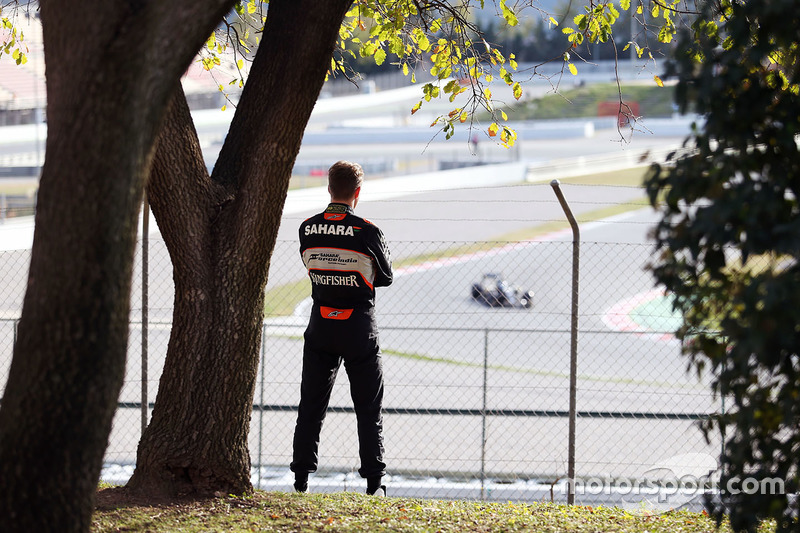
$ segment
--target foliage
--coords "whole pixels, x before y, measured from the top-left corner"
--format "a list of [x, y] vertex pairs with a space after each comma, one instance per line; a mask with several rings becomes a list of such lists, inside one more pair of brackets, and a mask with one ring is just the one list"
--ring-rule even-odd
[[[94, 517], [93, 531], [100, 533], [108, 531], [252, 531], [256, 530], [361, 532], [366, 531], [462, 532], [466, 531], [501, 532], [531, 531], [573, 533], [599, 531], [669, 533], [679, 531], [689, 533], [709, 532], [715, 529], [713, 520], [703, 513], [673, 512], [659, 514], [602, 507], [570, 506], [542, 503], [527, 504], [424, 500], [403, 498], [376, 498], [354, 493], [316, 494], [257, 493], [249, 497], [227, 496], [204, 501], [186, 502], [168, 505], [131, 504], [120, 500], [116, 505], [105, 505], [107, 491], [101, 491], [97, 496], [102, 505]], [[731, 530], [724, 524], [718, 531], [725, 533]], [[761, 531], [770, 531], [770, 524], [763, 524]]]
[[18, 15], [18, 11], [16, 7], [17, 2], [13, 2], [13, 7], [7, 11], [12, 13], [7, 16], [3, 14], [3, 7], [0, 5], [0, 60], [5, 55], [10, 55], [17, 65], [21, 65], [27, 63], [27, 48], [24, 43], [24, 33], [15, 25], [15, 19]]
[[[492, 82], [495, 74], [511, 87], [515, 98], [519, 99], [522, 94], [521, 84], [512, 78], [517, 66], [514, 54], [505, 57], [503, 53], [486, 42], [477, 26], [469, 20], [470, 1], [448, 3], [442, 2], [426, 2], [418, 8], [416, 4], [407, 0], [366, 0], [355, 3], [342, 27], [340, 47], [345, 53], [348, 40], [358, 46], [358, 54], [363, 57], [373, 57], [377, 65], [383, 63], [389, 53], [396, 57], [400, 69], [414, 81], [416, 68], [425, 68], [438, 82], [423, 85], [423, 98], [411, 108], [412, 115], [433, 98], [448, 97], [453, 104], [458, 96], [466, 93], [466, 102], [436, 119], [432, 125], [441, 125], [448, 139], [454, 134], [456, 124], [463, 123], [480, 107], [485, 108], [496, 118], [491, 90], [482, 84]], [[491, 138], [500, 134], [502, 145], [513, 146], [517, 136], [510, 128], [498, 125], [496, 119], [487, 130]], [[518, 22], [517, 16], [506, 4], [506, 0], [499, 0], [498, 8], [507, 25], [515, 26]], [[346, 66], [342, 55], [332, 63], [332, 71], [346, 72]], [[500, 110], [500, 116], [506, 121], [506, 115]]]
[[[726, 400], [727, 409], [716, 421], [726, 438], [723, 460], [722, 486], [730, 479], [781, 477], [788, 495], [798, 491], [798, 451], [800, 447], [800, 205], [800, 151], [796, 142], [800, 127], [800, 98], [798, 89], [800, 26], [787, 23], [786, 13], [795, 13], [796, 1], [746, 1], [703, 3], [704, 12], [692, 29], [679, 32], [678, 48], [686, 52], [677, 56], [670, 70], [680, 76], [676, 91], [679, 106], [693, 105], [705, 118], [675, 157], [673, 166], [655, 166], [645, 184], [654, 206], [658, 197], [663, 197], [656, 237], [660, 254], [653, 267], [657, 281], [675, 294], [675, 307], [684, 314], [684, 324], [678, 333], [698, 370], [711, 370], [714, 390]], [[756, 494], [722, 495], [735, 530], [755, 531], [758, 515], [776, 518], [779, 531], [798, 530], [798, 500], [788, 500], [786, 494]], [[772, 259], [763, 269], [752, 267], [765, 256]]]
[[[646, 2], [642, 1], [632, 4], [630, 0], [619, 0], [619, 2], [592, 2], [584, 8], [585, 12], [575, 15], [571, 25], [564, 26], [562, 30], [573, 49], [573, 53], [584, 43], [610, 43], [616, 48], [616, 44], [612, 37], [616, 34], [622, 19], [621, 13], [627, 12], [633, 9], [633, 16], [637, 27], [642, 29], [637, 33], [631, 31], [630, 39], [622, 48], [622, 53], [632, 48], [637, 58], [655, 63], [658, 54], [664, 53], [665, 45], [672, 43], [677, 29], [676, 21], [687, 26], [697, 13], [685, 6], [685, 0], [670, 0], [663, 2], [656, 0]], [[572, 62], [572, 58], [569, 52], [563, 57], [573, 75], [577, 68]], [[661, 79], [656, 75], [653, 79], [658, 86], [662, 85]], [[586, 58], [578, 56], [582, 61]]]
[[[368, 59], [380, 66], [390, 63], [416, 82], [416, 73], [422, 68], [436, 80], [422, 85], [422, 98], [409, 110], [413, 115], [434, 98], [448, 98], [454, 109], [434, 120], [432, 126], [440, 127], [449, 139], [454, 133], [456, 127], [469, 121], [470, 128], [477, 111], [489, 117], [486, 133], [508, 148], [516, 142], [516, 133], [507, 125], [508, 115], [496, 107], [490, 85], [496, 80], [510, 87], [513, 97], [519, 101], [523, 95], [515, 52], [491, 43], [491, 38], [471, 16], [472, 9], [486, 7], [484, 0], [460, 0], [456, 2], [393, 0], [357, 0], [347, 15], [340, 31], [339, 47], [328, 75], [354, 76], [353, 65]], [[584, 44], [606, 42], [621, 17], [614, 3], [594, 4], [573, 18], [574, 26], [561, 30], [567, 35], [555, 46], [559, 51], [547, 60], [563, 61], [568, 72], [576, 74], [575, 58], [583, 61]], [[228, 24], [220, 35], [210, 37], [203, 64], [208, 70], [220, 64], [220, 55], [231, 47], [244, 57], [251, 53], [254, 35], [258, 35], [265, 19], [265, 8], [262, 0], [250, 0], [237, 6], [238, 20]], [[659, 42], [670, 43], [673, 34], [676, 3], [661, 8], [658, 2], [645, 11], [639, 6], [638, 19], [642, 28], [641, 45], [631, 41], [623, 49], [633, 44], [639, 57], [655, 59], [647, 43], [649, 33], [656, 35]], [[504, 0], [495, 0], [500, 26], [487, 25], [494, 31], [518, 27], [522, 10], [537, 5], [532, 1], [511, 3]], [[240, 75], [228, 83], [243, 85], [247, 62], [240, 57], [236, 62]], [[554, 29], [560, 24], [554, 17], [542, 14], [549, 29]], [[559, 33], [553, 31], [551, 38], [557, 44]], [[630, 3], [623, 0], [621, 9], [629, 9]]]
[[[466, 122], [471, 129], [477, 116], [488, 117], [485, 133], [505, 147], [513, 147], [517, 134], [508, 125], [509, 115], [497, 106], [490, 86], [495, 80], [508, 86], [515, 100], [522, 99], [523, 91], [515, 50], [492, 43], [496, 33], [511, 32], [519, 26], [524, 9], [538, 9], [541, 20], [538, 28], [545, 24], [548, 30], [556, 30], [560, 23], [556, 18], [540, 9], [536, 0], [512, 2], [505, 0], [460, 0], [451, 2], [399, 0], [356, 0], [343, 21], [337, 51], [331, 62], [329, 76], [343, 75], [351, 80], [356, 74], [354, 68], [370, 60], [378, 67], [390, 64], [399, 69], [415, 83], [417, 73], [422, 69], [435, 79], [422, 85], [422, 97], [409, 111], [413, 115], [433, 99], [447, 98], [454, 108], [437, 117], [430, 126], [441, 128], [448, 140], [454, 135], [456, 127]], [[577, 62], [591, 59], [590, 44], [611, 42], [614, 49], [613, 57], [619, 57], [611, 34], [630, 35], [631, 24], [622, 25], [620, 11], [631, 10], [630, 1], [592, 3], [571, 19], [574, 24], [539, 40], [556, 52], [542, 62], [561, 61], [567, 73], [578, 74]], [[233, 16], [215, 35], [210, 36], [201, 61], [206, 70], [218, 69], [227, 50], [233, 53], [236, 73], [227, 84], [243, 86], [247, 75], [247, 64], [266, 20], [268, 2], [264, 0], [240, 0]], [[673, 0], [667, 4], [653, 0], [647, 3], [639, 3], [632, 12], [641, 31], [623, 45], [623, 51], [633, 46], [638, 57], [654, 62], [656, 57], [648, 43], [653, 39], [660, 43], [671, 43], [675, 30], [677, 17], [692, 13], [677, 9], [682, 0]], [[495, 7], [498, 24], [485, 24], [491, 33], [481, 27], [472, 14], [475, 9], [484, 9], [491, 5]], [[539, 76], [536, 66], [529, 77]], [[655, 83], [661, 85], [660, 77], [654, 76]], [[219, 84], [219, 89], [225, 93], [225, 84]]]

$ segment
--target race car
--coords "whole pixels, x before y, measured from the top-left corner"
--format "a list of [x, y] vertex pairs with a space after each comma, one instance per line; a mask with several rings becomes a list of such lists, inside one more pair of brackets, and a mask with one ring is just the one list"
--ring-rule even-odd
[[487, 273], [482, 276], [481, 280], [472, 285], [471, 293], [471, 297], [478, 302], [492, 307], [532, 308], [534, 291], [525, 291], [507, 281], [498, 273]]

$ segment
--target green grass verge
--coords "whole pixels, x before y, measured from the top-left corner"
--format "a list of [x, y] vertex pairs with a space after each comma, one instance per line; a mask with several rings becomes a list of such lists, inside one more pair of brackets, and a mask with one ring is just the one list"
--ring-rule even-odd
[[311, 284], [309, 278], [305, 277], [299, 281], [277, 286], [273, 288], [268, 288], [265, 294], [265, 317], [273, 317], [288, 316], [292, 315], [297, 305], [311, 294]]
[[616, 83], [593, 84], [561, 91], [557, 94], [551, 94], [516, 104], [507, 109], [507, 114], [515, 120], [580, 118], [597, 116], [599, 102], [619, 102], [620, 98], [627, 103], [636, 103], [640, 106], [638, 114], [647, 117], [668, 117], [673, 113], [674, 87], [670, 86], [659, 87], [653, 82], [651, 83], [624, 85], [618, 87]]
[[[731, 532], [726, 522], [717, 531], [715, 521], [704, 514], [680, 511], [658, 514], [601, 507], [570, 506], [547, 503], [525, 504], [427, 500], [400, 498], [376, 498], [354, 493], [302, 494], [257, 491], [253, 496], [241, 497], [230, 496], [194, 502], [154, 505], [119, 502], [115, 507], [101, 504], [93, 516], [92, 531], [98, 533], [124, 531], [168, 532], [179, 531], [188, 533], [206, 531], [246, 532], [257, 531], [404, 532], [485, 532], [578, 533], [608, 531], [623, 533], [670, 533]], [[758, 529], [764, 533], [774, 531], [774, 525], [766, 523]], [[104, 500], [101, 492], [97, 501]]]
[[33, 197], [38, 187], [38, 184], [14, 184], [0, 183], [0, 194]]
[[[674, 383], [665, 381], [643, 380], [605, 376], [596, 376], [585, 374], [578, 374], [577, 378], [583, 381], [635, 385], [654, 387], [664, 387], [686, 389], [706, 389], [706, 386], [699, 384]], [[471, 362], [444, 357], [439, 357], [430, 355], [406, 352], [382, 348], [381, 353], [385, 356], [391, 356], [411, 360], [430, 363], [437, 363], [477, 369], [485, 366], [481, 363]], [[504, 371], [519, 374], [528, 374], [546, 377], [569, 379], [569, 374], [532, 368], [505, 365], [489, 364], [486, 369], [497, 371]]]

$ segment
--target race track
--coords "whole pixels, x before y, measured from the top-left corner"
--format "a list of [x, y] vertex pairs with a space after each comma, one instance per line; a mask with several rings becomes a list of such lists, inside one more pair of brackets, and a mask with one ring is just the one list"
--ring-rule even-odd
[[[383, 228], [398, 266], [395, 284], [378, 292], [378, 308], [386, 378], [386, 456], [394, 471], [429, 475], [474, 474], [481, 468], [498, 477], [563, 475], [566, 467], [566, 418], [553, 414], [568, 409], [569, 342], [572, 235], [568, 230], [554, 230], [530, 240], [509, 239], [511, 233], [565, 219], [549, 184], [516, 184], [510, 175], [507, 183], [448, 190], [398, 190], [389, 198], [371, 199], [368, 181], [357, 212]], [[716, 455], [718, 445], [706, 446], [690, 415], [718, 410], [706, 387], [685, 372], [686, 362], [667, 330], [622, 332], [609, 327], [609, 313], [617, 304], [654, 290], [652, 278], [645, 268], [653, 248], [646, 238], [656, 216], [646, 208], [582, 226], [580, 293], [578, 409], [586, 414], [579, 420], [578, 469], [583, 475], [637, 476], [666, 457], [690, 451]], [[268, 317], [264, 340], [263, 387], [259, 376], [255, 401], [271, 408], [254, 413], [251, 439], [252, 461], [279, 466], [288, 464], [294, 415], [289, 408], [298, 401], [303, 328], [307, 317], [300, 308], [296, 317]], [[172, 297], [171, 274], [165, 246], [154, 236], [150, 250], [150, 325], [148, 331], [148, 401], [153, 402], [169, 336]], [[302, 279], [305, 274], [297, 251], [296, 228], [301, 220], [324, 207], [324, 195], [320, 205], [286, 210], [272, 264], [269, 288]], [[490, 309], [470, 300], [470, 285], [486, 272], [500, 272], [517, 285], [536, 292], [532, 310]], [[323, 469], [349, 472], [357, 462], [353, 414], [336, 412], [330, 414], [323, 433]], [[563, 190], [577, 216], [603, 207], [640, 201], [644, 193], [636, 187], [564, 185]], [[127, 378], [120, 401], [135, 403], [141, 400], [141, 331], [136, 322], [141, 313], [141, 279], [137, 253]], [[118, 412], [107, 455], [108, 462], [133, 463], [139, 435], [139, 411], [123, 408]], [[2, 251], [0, 261], [5, 289], [0, 295], [0, 309], [9, 317], [19, 311], [25, 279], [23, 254]], [[350, 403], [346, 375], [342, 371], [330, 405], [346, 410]], [[0, 344], [0, 371], [7, 371], [11, 355], [10, 343]], [[485, 426], [475, 411], [510, 412], [491, 416]], [[11, 321], [0, 323], [3, 339], [13, 336]]]

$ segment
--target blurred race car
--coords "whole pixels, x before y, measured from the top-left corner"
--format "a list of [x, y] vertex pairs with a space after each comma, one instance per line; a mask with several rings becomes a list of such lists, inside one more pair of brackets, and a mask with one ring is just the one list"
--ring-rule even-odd
[[497, 273], [485, 273], [480, 281], [472, 285], [471, 294], [472, 298], [480, 303], [493, 307], [531, 308], [533, 304], [534, 291], [525, 291], [503, 279], [501, 275]]

